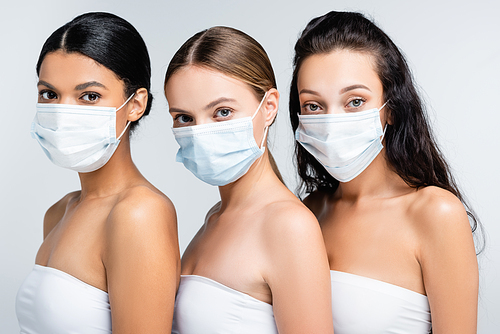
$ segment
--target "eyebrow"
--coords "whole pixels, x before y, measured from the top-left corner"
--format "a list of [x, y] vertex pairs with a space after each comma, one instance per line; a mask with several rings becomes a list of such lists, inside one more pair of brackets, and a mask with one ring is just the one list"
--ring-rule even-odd
[[205, 111], [206, 110], [210, 109], [219, 104], [225, 102], [236, 102], [236, 100], [231, 98], [222, 97], [218, 99], [211, 102], [204, 107]]
[[[218, 99], [211, 102], [204, 107], [204, 110], [206, 110], [210, 109], [219, 104], [225, 102], [237, 102], [236, 100], [231, 98], [222, 97]], [[176, 108], [169, 108], [169, 113], [190, 113], [182, 109]]]
[[[355, 84], [357, 85], [352, 85], [344, 88], [340, 90], [340, 94], [343, 94], [349, 91], [356, 89], [365, 89], [371, 92], [371, 91], [367, 86], [360, 84]], [[307, 89], [303, 89], [299, 92], [299, 96], [301, 94], [310, 94], [319, 96], [320, 95], [318, 92], [311, 90]]]
[[[91, 81], [89, 82], [77, 85], [75, 88], [75, 90], [83, 90], [89, 87], [94, 86], [103, 88], [107, 90], [107, 88], [102, 84], [96, 81]], [[38, 86], [42, 85], [54, 90], [55, 90], [55, 87], [52, 85], [42, 80], [41, 80], [37, 83], [37, 87]]]
[[92, 81], [88, 82], [85, 83], [81, 84], [80, 84], [75, 87], [75, 90], [83, 90], [89, 87], [96, 86], [94, 87], [99, 87], [103, 88], [107, 90], [107, 88], [102, 84], [96, 81]]
[[340, 92], [340, 94], [343, 94], [349, 91], [357, 89], [365, 89], [371, 92], [371, 91], [367, 86], [360, 84], [355, 84], [357, 85], [352, 85], [341, 89]]
[[319, 96], [320, 94], [318, 92], [311, 90], [307, 89], [303, 89], [299, 92], [299, 96], [301, 94], [310, 94]]
[[55, 87], [48, 83], [42, 80], [40, 80], [37, 84], [37, 86], [41, 86], [42, 85], [48, 87], [50, 89], [56, 90], [55, 89]]
[[184, 109], [174, 108], [169, 108], [169, 113], [187, 113], [187, 111], [183, 110]]

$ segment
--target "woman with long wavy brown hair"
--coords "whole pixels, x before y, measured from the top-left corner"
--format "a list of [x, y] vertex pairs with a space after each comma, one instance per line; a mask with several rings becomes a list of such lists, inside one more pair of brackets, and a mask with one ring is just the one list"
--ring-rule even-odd
[[[303, 192], [309, 193], [303, 202], [314, 212], [321, 226], [331, 268], [332, 304], [335, 333], [428, 333], [432, 326], [433, 333], [476, 333], [478, 286], [478, 268], [472, 233], [476, 228], [476, 220], [455, 183], [448, 167], [434, 140], [408, 67], [402, 53], [384, 32], [359, 13], [330, 12], [309, 22], [295, 45], [294, 70], [290, 93], [290, 117], [296, 140], [296, 158]], [[472, 231], [469, 222], [468, 213], [472, 221]]]

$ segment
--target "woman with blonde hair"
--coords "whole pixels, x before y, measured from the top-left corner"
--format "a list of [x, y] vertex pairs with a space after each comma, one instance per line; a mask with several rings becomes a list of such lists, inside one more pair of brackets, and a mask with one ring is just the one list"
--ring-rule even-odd
[[271, 64], [261, 45], [243, 32], [228, 27], [214, 27], [194, 35], [175, 54], [168, 67], [165, 80], [165, 92], [173, 122], [173, 132], [180, 146], [176, 159], [203, 181], [219, 187], [221, 199], [208, 213], [204, 223], [187, 248], [182, 259], [181, 281], [176, 301], [172, 333], [333, 333], [328, 264], [320, 230], [314, 215], [284, 186], [267, 146], [267, 131], [276, 118], [279, 96]]

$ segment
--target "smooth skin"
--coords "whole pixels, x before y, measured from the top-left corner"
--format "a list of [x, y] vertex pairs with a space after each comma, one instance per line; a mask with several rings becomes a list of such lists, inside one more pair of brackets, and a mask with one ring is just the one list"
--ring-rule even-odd
[[[314, 192], [303, 201], [314, 213], [319, 220], [323, 234], [331, 269], [367, 277], [396, 285], [427, 296], [430, 304], [433, 333], [475, 333], [477, 324], [478, 280], [478, 267], [471, 230], [464, 206], [455, 196], [446, 190], [433, 186], [417, 189], [409, 187], [392, 169], [385, 159], [385, 147], [369, 166], [358, 176], [349, 182], [342, 183], [334, 194]], [[381, 107], [384, 103], [382, 85], [374, 68], [374, 59], [369, 54], [343, 50], [326, 54], [314, 55], [305, 59], [298, 74], [298, 88], [302, 114], [349, 113]], [[380, 113], [382, 127], [391, 122], [384, 107]]]
[[[180, 275], [180, 262], [175, 209], [169, 199], [142, 176], [132, 161], [130, 151], [129, 132], [127, 128], [117, 149], [106, 165], [91, 173], [79, 173], [82, 190], [68, 194], [50, 208], [44, 217], [44, 240], [35, 259], [37, 264], [61, 270], [109, 294], [112, 318], [112, 329], [114, 334], [136, 333], [169, 333], [171, 329], [175, 296]], [[82, 54], [57, 51], [47, 55], [41, 66], [38, 85], [39, 95], [38, 102], [115, 107], [121, 106], [129, 96], [124, 96], [124, 83], [111, 71]], [[117, 113], [117, 137], [122, 132], [128, 121], [135, 121], [141, 117], [147, 105], [147, 89], [139, 88], [133, 98]]]
[[[182, 259], [182, 274], [204, 276], [272, 305], [279, 333], [333, 333], [330, 282], [327, 258], [319, 226], [314, 216], [281, 182], [273, 171], [266, 152], [254, 163], [246, 174], [236, 181], [219, 188], [221, 199], [207, 214], [205, 222], [187, 248]], [[198, 125], [252, 116], [257, 109], [260, 99], [248, 85], [238, 80], [206, 68], [190, 65], [173, 74], [167, 83], [165, 90], [175, 127]], [[262, 106], [253, 120], [255, 142], [261, 144], [265, 127], [271, 125], [278, 110], [279, 92], [275, 89], [270, 89]]]

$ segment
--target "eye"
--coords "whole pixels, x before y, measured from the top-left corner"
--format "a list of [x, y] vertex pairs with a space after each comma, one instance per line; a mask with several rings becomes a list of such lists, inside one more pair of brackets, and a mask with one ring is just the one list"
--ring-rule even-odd
[[220, 117], [224, 118], [229, 117], [232, 113], [233, 112], [229, 109], [225, 108], [226, 109], [221, 109], [217, 110], [217, 111], [215, 115], [216, 117]]
[[185, 124], [193, 121], [193, 118], [187, 115], [183, 114], [178, 114], [180, 115], [175, 116], [174, 121], [180, 124]]
[[319, 108], [319, 106], [315, 104], [309, 104], [308, 106], [310, 111], [314, 111], [313, 112], [318, 110]]
[[353, 108], [357, 108], [361, 107], [364, 103], [365, 102], [364, 100], [359, 98], [356, 98], [352, 100], [347, 104], [347, 107]]
[[41, 100], [50, 100], [55, 99], [57, 98], [57, 94], [55, 92], [48, 90], [44, 90], [39, 92], [39, 96]]
[[305, 114], [312, 113], [318, 113], [321, 109], [321, 108], [318, 104], [312, 103], [307, 103], [302, 106], [302, 109]]
[[95, 102], [101, 97], [100, 94], [92, 92], [88, 92], [90, 93], [86, 93], [81, 97], [84, 101], [91, 102]]

